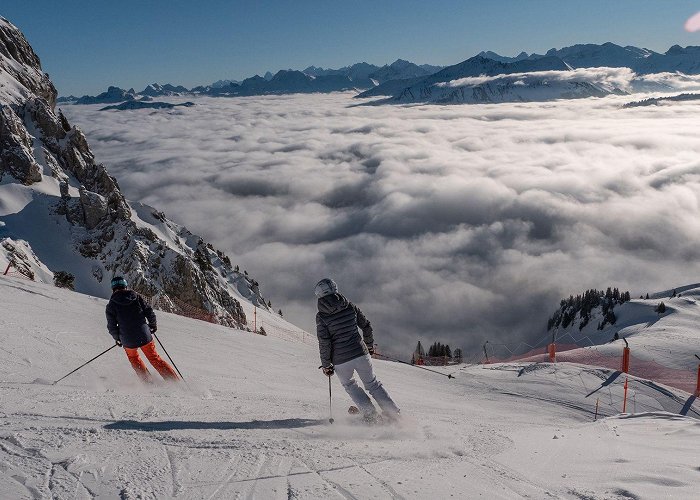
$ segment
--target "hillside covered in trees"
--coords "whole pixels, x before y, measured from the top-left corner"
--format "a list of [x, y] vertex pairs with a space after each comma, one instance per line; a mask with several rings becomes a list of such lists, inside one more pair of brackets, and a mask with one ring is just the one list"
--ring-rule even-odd
[[606, 291], [591, 289], [586, 291], [581, 295], [571, 296], [567, 299], [562, 299], [558, 310], [549, 318], [547, 326], [548, 331], [557, 328], [564, 329], [577, 326], [579, 330], [583, 329], [597, 313], [596, 309], [600, 308], [600, 314], [597, 329], [602, 330], [606, 324], [614, 325], [617, 320], [614, 311], [615, 305], [621, 305], [630, 300], [630, 291], [621, 292], [616, 288], [608, 287]]

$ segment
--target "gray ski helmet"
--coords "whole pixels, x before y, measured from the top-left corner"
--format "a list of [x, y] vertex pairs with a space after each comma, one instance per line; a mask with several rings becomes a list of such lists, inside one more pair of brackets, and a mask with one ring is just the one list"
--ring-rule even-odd
[[314, 292], [317, 298], [321, 298], [333, 294], [338, 293], [338, 288], [336, 283], [332, 279], [328, 278], [324, 278], [317, 283], [315, 287]]
[[120, 288], [126, 289], [128, 286], [126, 279], [120, 276], [117, 276], [111, 279], [111, 287], [113, 290], [116, 289], [122, 289]]

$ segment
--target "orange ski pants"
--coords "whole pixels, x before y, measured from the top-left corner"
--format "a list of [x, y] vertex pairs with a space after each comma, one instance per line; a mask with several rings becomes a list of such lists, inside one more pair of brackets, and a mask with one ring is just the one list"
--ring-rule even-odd
[[[151, 364], [165, 380], [178, 380], [178, 376], [171, 366], [164, 360], [157, 353], [154, 341], [152, 341], [140, 347], [144, 354]], [[139, 355], [138, 348], [125, 348], [124, 349], [131, 364], [137, 374], [143, 381], [147, 382], [151, 381], [151, 375], [146, 366], [141, 359]]]

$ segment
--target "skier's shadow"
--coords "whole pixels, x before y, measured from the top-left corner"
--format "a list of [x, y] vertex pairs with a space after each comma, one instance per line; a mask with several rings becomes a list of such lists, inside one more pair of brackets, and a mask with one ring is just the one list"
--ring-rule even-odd
[[254, 420], [247, 422], [215, 422], [193, 421], [173, 421], [141, 422], [133, 420], [122, 420], [111, 423], [104, 426], [105, 429], [114, 430], [133, 430], [151, 432], [178, 430], [224, 430], [247, 429], [254, 430], [258, 429], [262, 430], [269, 429], [287, 429], [300, 428], [324, 424], [326, 420], [290, 418], [292, 419], [268, 420]]

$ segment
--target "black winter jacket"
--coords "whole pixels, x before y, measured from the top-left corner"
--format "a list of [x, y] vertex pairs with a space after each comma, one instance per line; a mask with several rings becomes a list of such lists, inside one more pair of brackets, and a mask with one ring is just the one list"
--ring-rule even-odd
[[149, 327], [156, 327], [156, 317], [154, 311], [145, 301], [142, 296], [131, 290], [117, 290], [112, 295], [106, 307], [106, 312], [108, 331], [115, 340], [121, 340], [123, 347], [134, 348], [140, 347], [151, 342], [153, 338]]
[[[367, 345], [372, 346], [374, 342], [371, 324], [357, 307], [340, 294], [334, 294], [318, 299], [318, 312], [316, 316], [317, 332], [321, 362], [324, 367], [341, 364], [361, 356], [368, 354]], [[358, 326], [362, 329], [363, 335], [359, 335]]]

